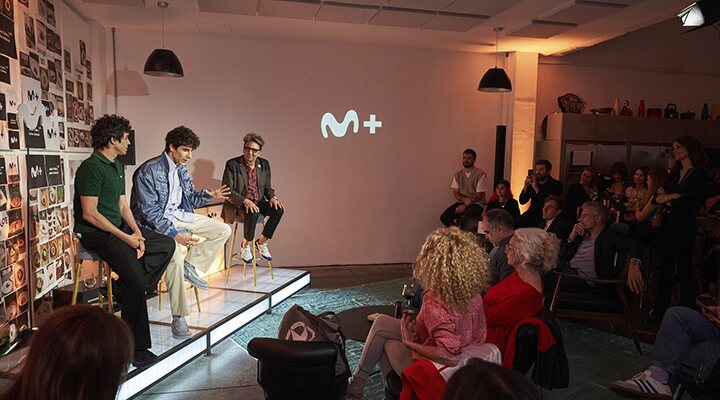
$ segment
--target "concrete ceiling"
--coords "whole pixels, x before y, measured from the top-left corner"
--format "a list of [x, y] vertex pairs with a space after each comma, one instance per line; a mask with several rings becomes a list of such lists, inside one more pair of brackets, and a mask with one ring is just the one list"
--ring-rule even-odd
[[[499, 51], [526, 51], [549, 55], [563, 55], [672, 18], [692, 0], [313, 0], [168, 0], [169, 8], [165, 10], [165, 24], [168, 44], [172, 42], [172, 32], [188, 32], [350, 43], [359, 43], [478, 52], [495, 52], [493, 27], [503, 27], [500, 37]], [[96, 21], [105, 27], [159, 31], [161, 26], [161, 13], [154, 0], [65, 0], [74, 10], [87, 19]]]

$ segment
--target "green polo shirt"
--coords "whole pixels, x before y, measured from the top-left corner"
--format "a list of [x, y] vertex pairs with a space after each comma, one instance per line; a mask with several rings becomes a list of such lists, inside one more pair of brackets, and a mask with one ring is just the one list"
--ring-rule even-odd
[[74, 230], [78, 233], [87, 233], [99, 230], [95, 226], [83, 219], [82, 207], [79, 196], [98, 197], [98, 211], [114, 225], [119, 227], [122, 222], [119, 206], [119, 197], [125, 194], [124, 168], [117, 160], [111, 161], [100, 152], [95, 150], [90, 157], [83, 161], [77, 170], [74, 181], [75, 191], [74, 200], [75, 225]]

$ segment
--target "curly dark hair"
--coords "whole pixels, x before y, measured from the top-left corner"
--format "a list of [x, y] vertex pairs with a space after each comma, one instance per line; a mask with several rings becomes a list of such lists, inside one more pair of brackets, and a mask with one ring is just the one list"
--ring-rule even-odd
[[181, 146], [187, 146], [194, 150], [198, 148], [200, 144], [200, 139], [191, 129], [184, 126], [179, 126], [167, 133], [165, 140], [166, 145], [165, 150], [166, 152], [170, 150], [171, 143], [175, 149]]
[[99, 150], [107, 147], [111, 139], [122, 140], [124, 133], [132, 134], [134, 132], [127, 118], [113, 114], [111, 115], [107, 114], [96, 120], [90, 131], [93, 148]]

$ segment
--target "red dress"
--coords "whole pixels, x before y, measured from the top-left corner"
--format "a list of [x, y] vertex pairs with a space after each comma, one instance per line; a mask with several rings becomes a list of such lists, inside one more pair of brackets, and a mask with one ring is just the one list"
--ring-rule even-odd
[[487, 335], [486, 342], [496, 344], [505, 358], [507, 341], [515, 324], [519, 321], [537, 314], [543, 309], [543, 295], [532, 286], [521, 279], [516, 271], [490, 289], [484, 297], [483, 302], [487, 327]]

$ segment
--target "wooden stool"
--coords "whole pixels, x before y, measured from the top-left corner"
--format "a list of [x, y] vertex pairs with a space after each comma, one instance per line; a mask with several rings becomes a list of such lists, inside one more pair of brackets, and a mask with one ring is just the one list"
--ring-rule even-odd
[[[157, 309], [162, 310], [162, 294], [168, 292], [165, 282], [166, 271], [164, 272], [162, 277], [157, 286], [158, 298], [159, 305]], [[199, 313], [201, 312], [199, 294], [198, 288], [193, 286], [196, 302], [197, 309]]]
[[98, 289], [98, 303], [94, 304], [101, 307], [107, 305], [108, 311], [113, 313], [112, 284], [112, 271], [109, 265], [102, 260], [97, 254], [84, 248], [79, 240], [80, 236], [77, 233], [73, 239], [73, 243], [75, 248], [75, 260], [76, 268], [73, 275], [73, 293], [71, 301], [71, 305], [75, 305], [77, 301], [77, 297], [82, 271], [82, 267], [83, 261], [97, 261], [99, 265], [98, 270], [98, 280], [97, 287], [99, 288], [102, 281], [102, 270], [105, 269], [107, 289], [107, 300]]
[[[234, 264], [230, 264], [234, 258], [239, 257], [243, 263], [243, 276], [245, 276], [247, 264], [238, 253], [233, 253], [235, 247], [235, 243], [239, 222], [236, 220], [233, 224], [230, 249], [230, 257], [226, 257], [225, 262], [225, 281], [228, 282], [230, 269]], [[257, 286], [257, 262], [262, 260], [257, 251], [257, 243], [255, 239], [253, 239], [250, 244], [251, 246], [253, 259], [251, 264], [253, 269], [253, 276], [254, 286]], [[256, 223], [264, 226], [265, 217], [262, 215], [259, 215]], [[274, 279], [271, 261], [267, 261], [271, 275], [271, 279]]]

